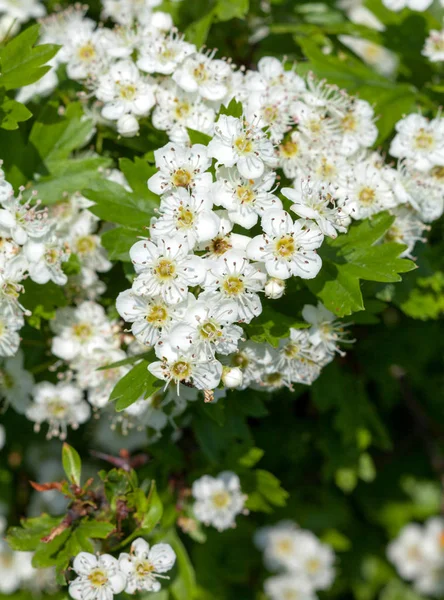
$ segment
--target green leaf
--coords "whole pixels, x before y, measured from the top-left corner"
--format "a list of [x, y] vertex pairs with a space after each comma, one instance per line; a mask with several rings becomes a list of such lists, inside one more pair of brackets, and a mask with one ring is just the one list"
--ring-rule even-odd
[[77, 451], [72, 447], [64, 442], [62, 450], [62, 461], [64, 470], [69, 481], [80, 487], [81, 469], [81, 460], [79, 455]]
[[58, 52], [59, 46], [51, 45], [47, 44], [34, 46], [39, 37], [40, 26], [36, 24], [26, 29], [17, 36], [10, 40], [0, 51], [0, 85], [8, 90], [14, 89], [31, 84], [37, 81], [51, 68], [44, 65]]
[[104, 366], [97, 368], [98, 371], [110, 369], [135, 363], [141, 359], [145, 359], [149, 362], [156, 357], [153, 350], [142, 353], [128, 357], [119, 361], [104, 365]]
[[38, 198], [46, 205], [53, 204], [62, 200], [68, 196], [80, 191], [88, 185], [99, 185], [104, 179], [103, 170], [111, 165], [111, 159], [102, 157], [88, 157], [84, 158], [73, 158], [65, 159], [51, 163], [51, 174], [40, 178], [33, 185], [33, 189], [37, 190]]
[[210, 141], [212, 138], [208, 135], [204, 133], [188, 128], [187, 127], [187, 131], [192, 145], [197, 144], [201, 144], [207, 146]]
[[399, 257], [405, 247], [395, 243], [383, 243], [375, 245], [370, 245], [382, 237], [392, 224], [395, 218], [387, 213], [382, 213], [371, 219], [354, 224], [346, 235], [340, 236], [335, 240], [328, 240], [320, 250], [319, 253], [323, 260], [323, 265], [319, 274], [315, 279], [306, 281], [306, 285], [324, 304], [331, 312], [340, 317], [349, 315], [353, 312], [364, 310], [364, 303], [361, 290], [360, 280], [384, 282], [394, 282], [402, 280], [399, 274], [416, 269], [414, 262]]
[[68, 158], [73, 151], [82, 148], [89, 142], [95, 131], [94, 121], [83, 113], [83, 109], [80, 103], [71, 103], [64, 114], [59, 114], [58, 105], [54, 103], [48, 103], [39, 115], [32, 128], [29, 138], [30, 144], [36, 149], [43, 164], [49, 171], [53, 171], [52, 165], [59, 166], [61, 161]]
[[147, 233], [146, 229], [140, 228], [121, 227], [119, 226], [102, 233], [101, 239], [103, 247], [108, 251], [109, 260], [119, 260], [123, 262], [131, 262], [131, 260], [129, 252], [132, 246], [137, 242], [139, 238], [146, 238]]
[[160, 381], [147, 370], [148, 361], [143, 360], [136, 365], [116, 384], [111, 393], [110, 398], [110, 402], [116, 402], [116, 410], [120, 412], [138, 400], [142, 398], [146, 399], [158, 390]]
[[88, 519], [83, 519], [76, 530], [76, 534], [80, 532], [82, 536], [94, 539], [104, 539], [108, 537], [115, 529], [114, 525], [106, 521], [100, 521]]
[[148, 508], [145, 514], [141, 515], [140, 527], [144, 530], [144, 534], [150, 533], [159, 522], [162, 517], [163, 511], [163, 506], [158, 494], [155, 481], [152, 481], [150, 490], [147, 501]]
[[134, 162], [126, 158], [119, 158], [119, 166], [133, 192], [139, 196], [148, 200], [155, 200], [156, 196], [149, 191], [147, 184], [148, 179], [157, 172], [158, 169], [155, 166], [151, 165], [145, 160], [136, 156]]
[[264, 306], [263, 310], [260, 316], [251, 323], [246, 326], [245, 330], [251, 340], [260, 343], [268, 343], [275, 347], [279, 345], [280, 340], [289, 336], [291, 328], [299, 329], [308, 327], [307, 323], [303, 321], [299, 321], [279, 312], [268, 306]]
[[273, 506], [281, 507], [286, 505], [286, 501], [289, 496], [288, 492], [281, 487], [280, 482], [273, 474], [264, 470], [258, 469], [253, 472], [255, 479], [253, 491], [248, 493], [248, 498], [245, 505], [249, 510], [269, 513], [273, 511]]
[[35, 550], [41, 539], [50, 533], [61, 521], [61, 517], [52, 517], [46, 514], [40, 516], [22, 520], [20, 527], [13, 527], [9, 528], [6, 539], [11, 548], [18, 551], [31, 551]]
[[207, 13], [208, 14], [203, 15], [200, 19], [192, 23], [185, 30], [185, 38], [187, 42], [194, 43], [198, 48], [204, 45], [207, 39], [214, 17], [214, 11], [212, 10]]
[[230, 20], [234, 18], [238, 18], [243, 19], [247, 15], [249, 8], [249, 0], [218, 0], [215, 9], [215, 15], [217, 20], [222, 21], [226, 21]]
[[231, 116], [237, 118], [242, 117], [243, 113], [243, 108], [242, 103], [237, 101], [233, 98], [228, 105], [229, 106], [222, 105], [219, 112], [220, 115], [224, 115]]
[[13, 130], [18, 128], [18, 124], [29, 119], [33, 114], [22, 104], [13, 99], [5, 97], [0, 106], [0, 127], [6, 130]]
[[257, 447], [249, 448], [249, 451], [239, 459], [239, 464], [245, 467], [250, 468], [254, 466], [264, 455], [264, 451]]
[[126, 191], [120, 184], [103, 179], [83, 190], [82, 194], [96, 204], [88, 210], [95, 214], [101, 219], [129, 227], [138, 228], [148, 227], [155, 210], [159, 203], [159, 199], [154, 195], [146, 196], [142, 197], [135, 193]]

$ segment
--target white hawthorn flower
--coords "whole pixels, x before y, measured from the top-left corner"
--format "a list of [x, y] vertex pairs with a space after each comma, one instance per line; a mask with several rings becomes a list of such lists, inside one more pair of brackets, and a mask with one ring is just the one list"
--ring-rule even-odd
[[38, 0], [0, 0], [0, 13], [5, 13], [14, 20], [16, 20], [20, 23], [24, 23], [31, 19], [36, 19], [44, 16], [46, 12], [44, 4]]
[[270, 276], [285, 280], [292, 276], [298, 276], [305, 279], [312, 279], [318, 274], [323, 262], [315, 250], [321, 246], [324, 238], [322, 232], [314, 222], [302, 220], [292, 221], [291, 217], [284, 210], [268, 210], [262, 221], [263, 234], [253, 238], [247, 247], [247, 256], [252, 260], [264, 262], [266, 270]]
[[170, 545], [164, 543], [156, 544], [151, 547], [143, 538], [137, 538], [131, 545], [130, 554], [126, 553], [121, 553], [119, 557], [119, 568], [126, 578], [126, 583], [125, 592], [129, 594], [133, 594], [137, 591], [156, 592], [160, 591], [161, 585], [157, 578], [170, 579], [162, 574], [172, 569], [176, 560], [176, 556]]
[[19, 245], [25, 244], [28, 238], [37, 239], [48, 233], [51, 224], [47, 218], [47, 214], [46, 210], [39, 210], [38, 205], [30, 207], [30, 201], [22, 203], [21, 197], [15, 198], [11, 195], [1, 201], [2, 208], [0, 210], [0, 233], [2, 237], [11, 238]]
[[382, 0], [384, 5], [391, 10], [395, 11], [399, 11], [406, 7], [412, 10], [417, 11], [424, 11], [432, 4], [433, 0]]
[[125, 589], [126, 583], [126, 578], [123, 572], [119, 568], [118, 560], [109, 554], [103, 554], [98, 557], [87, 552], [81, 552], [74, 558], [73, 565], [73, 570], [78, 576], [75, 580], [70, 583], [68, 589], [70, 596], [75, 600], [111, 600], [115, 594], [120, 594]]
[[278, 197], [273, 194], [275, 184], [276, 174], [272, 171], [265, 171], [262, 177], [253, 180], [243, 177], [235, 167], [219, 167], [217, 171], [217, 181], [213, 184], [212, 193], [214, 203], [223, 207], [227, 210], [229, 219], [234, 223], [238, 224], [247, 229], [251, 228], [257, 223], [259, 216], [263, 216], [267, 210], [273, 208], [282, 209], [282, 204]]
[[186, 313], [189, 299], [174, 305], [167, 304], [161, 297], [153, 297], [137, 296], [131, 289], [120, 293], [116, 301], [116, 308], [122, 318], [127, 322], [132, 324], [131, 330], [136, 339], [143, 344], [149, 346], [155, 345], [163, 334], [170, 328], [173, 323], [181, 321]]
[[387, 555], [389, 559], [395, 566], [401, 577], [407, 580], [417, 579], [424, 570], [426, 566], [423, 550], [423, 542], [424, 536], [422, 528], [416, 524], [407, 524], [400, 532], [397, 538], [388, 545], [387, 551]]
[[430, 120], [419, 114], [411, 114], [397, 122], [395, 128], [397, 133], [390, 146], [390, 154], [395, 157], [400, 158], [408, 158], [415, 162], [415, 167], [421, 171], [425, 171], [435, 166], [444, 166], [444, 119], [440, 117]]
[[412, 252], [417, 241], [425, 241], [422, 235], [427, 226], [420, 220], [416, 211], [406, 206], [400, 206], [395, 208], [392, 212], [395, 216], [395, 220], [386, 233], [383, 239], [387, 242], [394, 242], [408, 246], [399, 256], [402, 257], [412, 257]]
[[340, 193], [347, 195], [347, 212], [353, 218], [358, 220], [367, 218], [381, 211], [395, 207], [397, 203], [391, 184], [386, 178], [384, 169], [379, 168], [375, 166], [369, 161], [364, 161], [356, 164], [351, 174], [346, 176], [341, 186]]
[[298, 566], [297, 570], [302, 576], [308, 580], [314, 590], [324, 590], [329, 588], [334, 580], [335, 573], [333, 565], [335, 560], [335, 556], [331, 547], [326, 544], [321, 543], [319, 539], [311, 532], [307, 531], [299, 531], [297, 534], [297, 542]]
[[371, 66], [379, 73], [387, 77], [393, 76], [399, 64], [399, 58], [395, 53], [381, 45], [370, 41], [364, 38], [360, 38], [348, 35], [339, 35], [338, 38], [340, 42], [350, 49], [365, 62]]
[[204, 259], [189, 253], [189, 246], [187, 240], [182, 235], [166, 239], [157, 238], [156, 243], [142, 240], [133, 245], [130, 251], [131, 258], [138, 274], [133, 283], [133, 291], [138, 295], [161, 296], [167, 304], [176, 304], [186, 299], [189, 287], [199, 285], [204, 281], [206, 274], [206, 268]]
[[137, 66], [140, 70], [150, 74], [157, 73], [164, 75], [172, 75], [189, 55], [190, 56], [197, 48], [192, 44], [185, 42], [182, 36], [173, 31], [164, 36], [157, 36], [153, 39], [148, 37], [146, 40], [142, 37], [142, 43], [139, 52], [139, 56], [137, 60]]
[[426, 40], [425, 45], [421, 53], [428, 58], [432, 62], [440, 62], [444, 61], [444, 29], [439, 31], [432, 29], [429, 34], [428, 38]]
[[197, 93], [206, 100], [213, 101], [222, 101], [226, 96], [229, 90], [228, 85], [228, 81], [231, 75], [232, 71], [230, 64], [225, 61], [213, 58], [215, 53], [214, 51], [208, 54], [197, 52], [185, 59], [183, 63], [173, 73], [172, 78], [180, 88], [189, 93]]
[[339, 151], [346, 156], [350, 156], [356, 153], [359, 149], [371, 147], [376, 141], [378, 134], [378, 130], [374, 122], [374, 111], [370, 104], [364, 100], [357, 99], [353, 99], [347, 107], [346, 112], [337, 117], [341, 138]]
[[186, 239], [190, 250], [198, 243], [206, 242], [216, 236], [219, 230], [220, 222], [218, 216], [212, 209], [212, 200], [207, 189], [193, 191], [179, 188], [163, 196], [159, 211], [160, 217], [152, 218], [150, 232], [152, 238], [170, 239], [178, 235]]
[[108, 260], [106, 250], [102, 247], [100, 236], [94, 233], [97, 228], [97, 218], [88, 211], [84, 209], [70, 226], [67, 238], [72, 252], [77, 255], [82, 265], [88, 268], [101, 273], [111, 269], [112, 263]]
[[264, 554], [264, 562], [267, 568], [273, 571], [279, 570], [283, 568], [289, 571], [295, 571], [298, 564], [297, 546], [299, 529], [297, 525], [291, 521], [281, 521], [275, 525], [261, 528], [256, 532], [254, 539], [255, 543], [259, 549], [263, 550]]
[[337, 343], [352, 341], [346, 339], [345, 335], [344, 326], [341, 322], [336, 319], [333, 313], [328, 310], [319, 302], [317, 306], [311, 305], [304, 305], [302, 312], [302, 316], [311, 326], [308, 332], [311, 342], [316, 349], [324, 350], [326, 354], [332, 355], [336, 352], [342, 354]]
[[207, 171], [211, 165], [211, 160], [207, 154], [207, 148], [201, 144], [195, 144], [189, 148], [169, 142], [166, 146], [154, 151], [156, 166], [159, 170], [148, 181], [148, 187], [150, 191], [159, 195], [182, 188], [197, 190], [201, 191], [210, 188], [212, 181], [212, 175]]
[[52, 341], [52, 353], [56, 356], [65, 360], [72, 360], [81, 355], [85, 356], [97, 348], [111, 348], [116, 346], [116, 340], [114, 332], [114, 324], [109, 321], [102, 306], [92, 301], [84, 301], [79, 306], [62, 308], [57, 310], [55, 319], [51, 323], [51, 327], [56, 334]]
[[235, 526], [235, 520], [237, 515], [242, 513], [247, 496], [242, 493], [239, 477], [234, 473], [229, 471], [224, 471], [216, 477], [205, 475], [195, 481], [192, 486], [192, 494], [195, 501], [193, 507], [193, 511], [196, 518], [208, 526], [210, 525], [221, 531]]
[[87, 402], [83, 400], [82, 391], [75, 385], [61, 382], [55, 385], [48, 382], [41, 382], [34, 387], [33, 394], [33, 400], [30, 406], [27, 408], [25, 413], [27, 418], [35, 423], [34, 427], [35, 431], [39, 431], [42, 423], [47, 422], [49, 426], [47, 438], [58, 437], [61, 439], [66, 439], [68, 426], [74, 429], [89, 419], [91, 411]]
[[238, 305], [232, 300], [220, 300], [214, 297], [205, 298], [203, 293], [196, 302], [191, 302], [184, 316], [184, 323], [175, 325], [168, 335], [168, 342], [174, 347], [191, 347], [198, 352], [202, 351], [212, 360], [215, 352], [226, 355], [236, 351], [240, 339], [243, 333], [242, 328], [234, 324], [238, 319]]
[[244, 86], [248, 92], [263, 92], [269, 90], [277, 89], [285, 92], [288, 94], [297, 94], [304, 91], [306, 87], [303, 79], [292, 70], [286, 70], [284, 62], [274, 57], [265, 56], [258, 61], [257, 70], [247, 72], [245, 78]]
[[171, 381], [175, 384], [179, 394], [179, 384], [183, 383], [187, 384], [191, 383], [196, 388], [202, 390], [212, 390], [218, 386], [221, 378], [222, 370], [222, 364], [215, 360], [208, 360], [207, 356], [199, 353], [195, 352], [193, 346], [186, 349], [187, 350], [177, 347], [173, 347], [167, 342], [163, 342], [156, 344], [156, 355], [162, 360], [151, 363], [148, 367], [148, 370], [159, 379], [165, 380], [167, 386]]
[[67, 63], [66, 68], [67, 74], [70, 79], [77, 80], [83, 80], [96, 75], [102, 71], [106, 66], [109, 60], [108, 48], [109, 44], [109, 38], [99, 29], [92, 31], [88, 21], [82, 20], [79, 26], [70, 28], [69, 34], [62, 42], [64, 47], [63, 54]]
[[316, 600], [317, 596], [314, 594], [313, 589], [309, 581], [303, 577], [293, 573], [284, 573], [286, 574], [279, 575], [266, 579], [264, 583], [264, 590], [269, 600]]
[[253, 123], [248, 123], [243, 119], [239, 119], [231, 116], [221, 115], [215, 126], [214, 138], [208, 143], [208, 155], [214, 157], [221, 164], [227, 167], [232, 167], [236, 165], [241, 175], [247, 179], [256, 179], [262, 176], [265, 170], [265, 166], [275, 167], [277, 163], [272, 142], [268, 139], [263, 131]]
[[348, 211], [348, 207], [345, 202], [340, 199], [336, 198], [336, 190], [330, 186], [326, 186], [312, 185], [310, 181], [306, 181], [300, 188], [285, 188], [281, 189], [281, 193], [287, 198], [293, 202], [291, 210], [301, 217], [314, 221], [324, 235], [333, 238], [337, 237], [338, 232], [346, 232], [350, 221]]
[[100, 76], [97, 83], [96, 95], [98, 99], [105, 102], [101, 112], [103, 117], [108, 120], [117, 121], [125, 115], [133, 115], [137, 117], [142, 117], [147, 115], [156, 102], [153, 90], [153, 86], [142, 78], [136, 65], [130, 60], [121, 60], [110, 66], [108, 72]]
[[262, 305], [257, 292], [263, 291], [266, 280], [266, 274], [255, 265], [250, 264], [247, 258], [240, 251], [230, 249], [212, 263], [205, 285], [205, 298], [217, 299], [217, 301], [230, 300], [236, 303], [238, 310], [238, 319], [243, 322], [248, 323], [262, 312]]
[[28, 261], [28, 270], [30, 278], [36, 283], [43, 284], [52, 281], [56, 284], [62, 286], [67, 283], [67, 277], [62, 269], [62, 264], [68, 260], [70, 255], [68, 247], [55, 234], [51, 232], [42, 237], [38, 240], [28, 240], [24, 247], [24, 253]]

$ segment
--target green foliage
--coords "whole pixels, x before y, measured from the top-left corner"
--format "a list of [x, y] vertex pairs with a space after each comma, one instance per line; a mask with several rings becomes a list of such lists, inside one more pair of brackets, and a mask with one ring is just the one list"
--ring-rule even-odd
[[332, 241], [328, 240], [319, 253], [323, 260], [323, 267], [319, 275], [313, 280], [308, 280], [307, 284], [310, 290], [321, 300], [326, 307], [339, 317], [349, 315], [353, 312], [364, 310], [364, 301], [362, 295], [360, 280], [383, 282], [393, 282], [402, 280], [399, 273], [405, 273], [415, 268], [414, 262], [398, 257], [404, 249], [402, 245], [390, 242], [377, 243], [390, 227], [395, 218], [386, 213], [380, 213], [374, 217], [353, 225], [347, 235], [341, 236]]
[[69, 481], [75, 485], [80, 486], [81, 466], [81, 460], [79, 455], [77, 451], [66, 443], [64, 442], [62, 452], [62, 462], [65, 473]]
[[147, 398], [158, 391], [160, 381], [147, 370], [148, 360], [143, 360], [137, 364], [116, 384], [111, 393], [110, 398], [110, 402], [116, 402], [116, 411], [122, 411], [138, 400]]

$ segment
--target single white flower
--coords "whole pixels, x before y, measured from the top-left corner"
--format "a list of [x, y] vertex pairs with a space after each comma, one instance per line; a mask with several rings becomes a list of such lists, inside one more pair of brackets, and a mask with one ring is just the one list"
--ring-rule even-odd
[[44, 284], [52, 280], [55, 284], [63, 286], [67, 283], [67, 277], [62, 268], [62, 264], [68, 260], [70, 255], [68, 246], [61, 241], [53, 232], [47, 234], [38, 240], [28, 240], [24, 247], [24, 253], [29, 263], [28, 268], [30, 277], [35, 283]]
[[148, 181], [148, 187], [150, 191], [159, 195], [182, 188], [197, 190], [205, 190], [209, 188], [212, 182], [212, 175], [207, 171], [211, 165], [211, 159], [208, 158], [207, 152], [207, 148], [201, 144], [196, 144], [188, 148], [184, 146], [170, 143], [154, 152], [156, 166], [159, 170]]
[[334, 315], [319, 302], [317, 306], [309, 305], [305, 305], [302, 311], [302, 315], [305, 321], [310, 323], [311, 327], [308, 331], [311, 342], [316, 348], [328, 354], [332, 355], [336, 352], [343, 354], [337, 345], [342, 342], [349, 342], [352, 340], [347, 340], [344, 328], [344, 324], [337, 320]]
[[195, 517], [206, 525], [210, 525], [221, 531], [235, 526], [235, 520], [237, 515], [243, 512], [245, 502], [247, 498], [242, 492], [239, 478], [235, 473], [228, 471], [224, 471], [216, 477], [205, 475], [195, 481], [192, 486], [192, 494], [195, 501], [193, 506], [193, 510]]
[[263, 261], [269, 275], [280, 279], [287, 279], [293, 275], [306, 279], [314, 278], [318, 274], [323, 262], [315, 250], [321, 246], [324, 238], [322, 232], [314, 222], [302, 220], [292, 221], [291, 217], [284, 210], [268, 210], [262, 221], [263, 234], [255, 237], [247, 246], [247, 256], [252, 260]]
[[176, 304], [186, 299], [189, 287], [199, 285], [204, 281], [206, 274], [205, 260], [189, 253], [189, 246], [187, 240], [182, 236], [177, 236], [166, 239], [158, 238], [155, 244], [151, 241], [140, 241], [133, 245], [130, 251], [131, 258], [138, 274], [133, 283], [133, 290], [135, 294], [153, 297], [161, 296], [167, 304]]
[[413, 524], [409, 524], [402, 529], [397, 538], [388, 545], [387, 552], [388, 558], [395, 566], [400, 575], [405, 579], [412, 580], [418, 577], [423, 571], [425, 567], [425, 557], [423, 553], [423, 541], [424, 537], [422, 529], [419, 525]]
[[391, 10], [395, 11], [399, 11], [406, 7], [412, 10], [419, 11], [423, 11], [427, 9], [433, 2], [433, 0], [382, 0], [384, 5]]
[[274, 167], [277, 163], [272, 142], [268, 139], [263, 131], [253, 123], [248, 123], [243, 119], [239, 119], [231, 116], [221, 115], [216, 123], [214, 136], [208, 145], [208, 154], [216, 159], [221, 164], [227, 167], [232, 167], [236, 165], [241, 175], [247, 179], [256, 179], [262, 176], [265, 170], [265, 166]]
[[153, 39], [149, 37], [142, 38], [142, 42], [139, 52], [139, 56], [136, 63], [138, 68], [142, 71], [149, 73], [159, 73], [163, 75], [170, 75], [174, 73], [185, 59], [196, 51], [196, 47], [192, 44], [185, 42], [182, 36], [173, 31], [164, 36], [157, 36]]
[[214, 58], [215, 51], [208, 54], [197, 52], [185, 59], [183, 63], [173, 73], [172, 78], [180, 88], [189, 93], [194, 93], [196, 92], [206, 100], [213, 101], [222, 101], [228, 93], [228, 81], [232, 72], [230, 64], [228, 62]]
[[0, 357], [8, 357], [13, 356], [17, 353], [20, 343], [20, 337], [18, 332], [24, 324], [23, 317], [17, 315], [11, 312], [10, 308], [5, 302], [0, 302]]
[[415, 162], [415, 167], [421, 171], [425, 171], [435, 166], [444, 166], [444, 118], [438, 117], [432, 120], [429, 120], [419, 114], [411, 114], [397, 122], [395, 128], [397, 133], [391, 143], [390, 148], [390, 154], [395, 157], [400, 158], [408, 158]]
[[126, 553], [121, 553], [119, 557], [119, 568], [126, 577], [126, 583], [125, 592], [129, 594], [133, 594], [137, 591], [158, 592], [162, 588], [158, 578], [168, 579], [168, 577], [162, 574], [173, 568], [176, 558], [174, 551], [169, 544], [162, 543], [151, 546], [142, 538], [137, 538], [131, 545], [130, 554]]
[[431, 62], [440, 62], [444, 61], [444, 29], [440, 30], [440, 31], [432, 29], [429, 34], [426, 40], [422, 53], [424, 56], [428, 57]]
[[119, 594], [125, 589], [126, 583], [126, 578], [123, 572], [119, 568], [118, 560], [109, 554], [103, 554], [98, 557], [87, 552], [81, 552], [74, 558], [73, 565], [73, 569], [78, 576], [75, 580], [70, 583], [68, 589], [70, 596], [75, 600], [111, 600], [115, 594]]
[[48, 382], [41, 382], [34, 387], [32, 404], [27, 408], [25, 413], [27, 418], [35, 423], [34, 427], [35, 431], [39, 431], [42, 423], [47, 422], [49, 426], [47, 438], [58, 437], [61, 439], [66, 439], [68, 426], [74, 429], [88, 420], [91, 412], [89, 405], [83, 399], [81, 390], [75, 385], [61, 382], [55, 385]]
[[279, 575], [266, 579], [264, 583], [264, 589], [269, 600], [315, 600], [317, 598], [309, 581], [302, 576], [292, 573]]
[[[370, 41], [364, 38], [360, 38], [348, 35], [338, 35], [339, 41], [354, 52], [358, 56], [368, 64], [372, 66], [377, 72], [387, 77], [393, 76], [399, 64], [399, 58], [395, 53], [381, 45]], [[360, 7], [369, 12], [365, 7]]]
[[12, 406], [16, 412], [23, 414], [30, 402], [30, 398], [34, 385], [34, 379], [31, 373], [24, 368], [24, 354], [20, 349], [15, 356], [4, 359], [0, 366], [0, 398], [3, 398], [7, 406]]

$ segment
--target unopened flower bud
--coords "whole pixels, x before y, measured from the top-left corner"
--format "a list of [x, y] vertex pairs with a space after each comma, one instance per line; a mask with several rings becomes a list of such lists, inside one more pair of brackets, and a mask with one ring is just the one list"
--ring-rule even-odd
[[139, 129], [139, 124], [136, 118], [131, 114], [125, 114], [117, 120], [117, 130], [119, 134], [125, 137], [132, 137], [138, 133]]
[[265, 297], [272, 299], [278, 299], [282, 297], [285, 291], [285, 281], [275, 278], [269, 278], [265, 285]]
[[242, 385], [243, 379], [243, 374], [240, 368], [236, 367], [224, 367], [222, 375], [222, 381], [224, 385], [228, 388], [236, 388]]

